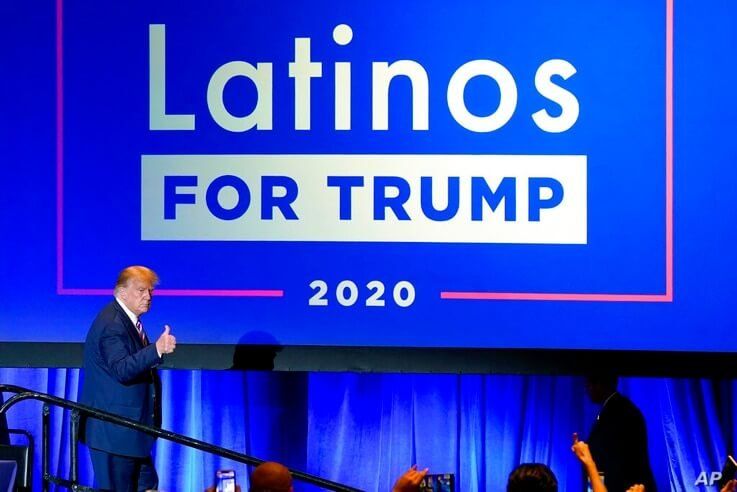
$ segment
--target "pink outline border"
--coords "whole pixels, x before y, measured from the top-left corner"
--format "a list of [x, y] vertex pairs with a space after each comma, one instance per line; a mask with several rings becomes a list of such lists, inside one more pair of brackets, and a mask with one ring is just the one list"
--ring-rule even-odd
[[[56, 290], [58, 295], [91, 296], [106, 296], [112, 294], [112, 289], [78, 288], [65, 288], [63, 284], [64, 265], [63, 261], [64, 245], [63, 235], [64, 229], [63, 209], [64, 197], [63, 169], [64, 159], [63, 116], [64, 112], [63, 101], [63, 0], [56, 0], [56, 128], [57, 132], [56, 145], [56, 167], [57, 189], [56, 212], [57, 218], [56, 237], [57, 267]], [[284, 297], [284, 290], [251, 289], [227, 290], [219, 289], [215, 290], [201, 289], [156, 289], [156, 296], [214, 297]]]
[[63, 45], [62, 0], [57, 0], [56, 5], [56, 167], [57, 189], [56, 213], [57, 217], [56, 238], [57, 268], [56, 288], [58, 294], [64, 294], [63, 279], [64, 266], [63, 261], [63, 232], [64, 228], [63, 209], [64, 194], [63, 177], [63, 152], [64, 146], [63, 127]]
[[[673, 18], [674, 0], [666, 0], [666, 72], [665, 76], [666, 134], [666, 198], [665, 228], [666, 252], [666, 290], [664, 294], [602, 294], [580, 293], [528, 293], [506, 292], [471, 292], [441, 291], [440, 299], [472, 300], [519, 300], [542, 301], [589, 301], [612, 302], [673, 302], [673, 87]], [[64, 191], [63, 180], [63, 152], [64, 148], [63, 129], [63, 0], [56, 0], [56, 133], [57, 221], [56, 236], [57, 270], [56, 290], [59, 295], [110, 295], [113, 289], [65, 288], [63, 284], [64, 265], [63, 260], [63, 233], [64, 229], [63, 214]], [[284, 290], [219, 290], [197, 289], [158, 289], [157, 295], [169, 296], [214, 297], [284, 297]]]
[[[178, 297], [184, 296], [189, 297], [284, 297], [284, 290], [243, 290], [181, 289], [156, 289], [155, 293], [157, 297], [161, 296]], [[75, 288], [65, 288], [58, 294], [81, 296], [100, 296], [113, 295], [113, 289]]]
[[665, 155], [666, 159], [665, 234], [666, 249], [665, 256], [666, 267], [665, 294], [612, 294], [568, 293], [528, 293], [506, 292], [471, 292], [441, 291], [440, 299], [471, 300], [518, 300], [541, 301], [592, 301], [615, 302], [673, 302], [673, 145], [673, 9], [674, 0], [666, 0], [666, 48], [665, 59], [666, 71], [665, 76], [666, 136]]

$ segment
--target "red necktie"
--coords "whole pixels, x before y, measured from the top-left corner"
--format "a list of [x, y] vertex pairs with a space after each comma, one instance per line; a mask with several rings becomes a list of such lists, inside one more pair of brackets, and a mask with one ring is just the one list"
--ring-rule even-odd
[[139, 319], [138, 321], [137, 319], [136, 328], [137, 330], [142, 343], [144, 347], [147, 345], [147, 341], [145, 333], [144, 334], [142, 324]]

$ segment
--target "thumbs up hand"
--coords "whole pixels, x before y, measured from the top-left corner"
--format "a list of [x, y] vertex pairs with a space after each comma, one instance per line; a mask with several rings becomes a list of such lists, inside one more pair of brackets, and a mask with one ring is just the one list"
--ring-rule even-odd
[[176, 347], [176, 337], [170, 334], [171, 330], [170, 326], [165, 324], [164, 330], [156, 342], [156, 349], [160, 355], [173, 353]]

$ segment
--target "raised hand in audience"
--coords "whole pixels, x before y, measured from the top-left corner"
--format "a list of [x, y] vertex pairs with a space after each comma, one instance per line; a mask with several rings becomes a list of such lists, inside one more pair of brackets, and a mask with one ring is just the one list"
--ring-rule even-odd
[[595, 463], [591, 454], [587, 443], [578, 439], [578, 434], [573, 432], [573, 444], [571, 449], [577, 457], [582, 463], [587, 468], [591, 466], [596, 467]]
[[[573, 433], [573, 443], [571, 450], [582, 463], [592, 487], [593, 492], [608, 492], [602, 480], [592, 456], [590, 452], [588, 444], [578, 439], [578, 433]], [[643, 492], [641, 491], [627, 491], [630, 492]]]
[[392, 492], [415, 492], [419, 490], [419, 484], [428, 472], [428, 468], [421, 470], [417, 470], [417, 465], [413, 465], [410, 469], [397, 479], [393, 487]]
[[733, 492], [737, 491], [737, 480], [734, 480], [734, 479], [727, 482], [720, 492]]

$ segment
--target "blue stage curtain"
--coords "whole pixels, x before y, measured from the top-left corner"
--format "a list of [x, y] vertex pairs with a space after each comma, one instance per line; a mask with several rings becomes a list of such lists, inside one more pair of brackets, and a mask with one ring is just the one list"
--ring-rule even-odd
[[[557, 474], [561, 492], [582, 490], [581, 470], [570, 450], [572, 432], [585, 437], [598, 408], [586, 400], [581, 377], [545, 376], [239, 372], [233, 371], [163, 371], [164, 428], [315, 474], [369, 491], [389, 491], [394, 480], [414, 462], [436, 473], [455, 473], [459, 492], [503, 491], [509, 472], [520, 462], [544, 462]], [[625, 377], [619, 388], [641, 408], [647, 421], [652, 464], [660, 490], [689, 491], [707, 488], [694, 486], [701, 473], [718, 471], [735, 441], [735, 426], [737, 381]], [[215, 469], [235, 468], [240, 483], [247, 486], [246, 467], [160, 440], [156, 445], [155, 457], [163, 491], [199, 491], [213, 483]], [[82, 376], [78, 369], [0, 369], [0, 381], [76, 400]], [[66, 477], [69, 469], [69, 432], [67, 412], [52, 411], [51, 470]], [[40, 484], [41, 404], [25, 401], [9, 411], [9, 427], [30, 430], [37, 438], [35, 484]], [[86, 451], [81, 447], [80, 478], [91, 484], [92, 472]], [[297, 491], [316, 490], [298, 482]]]

